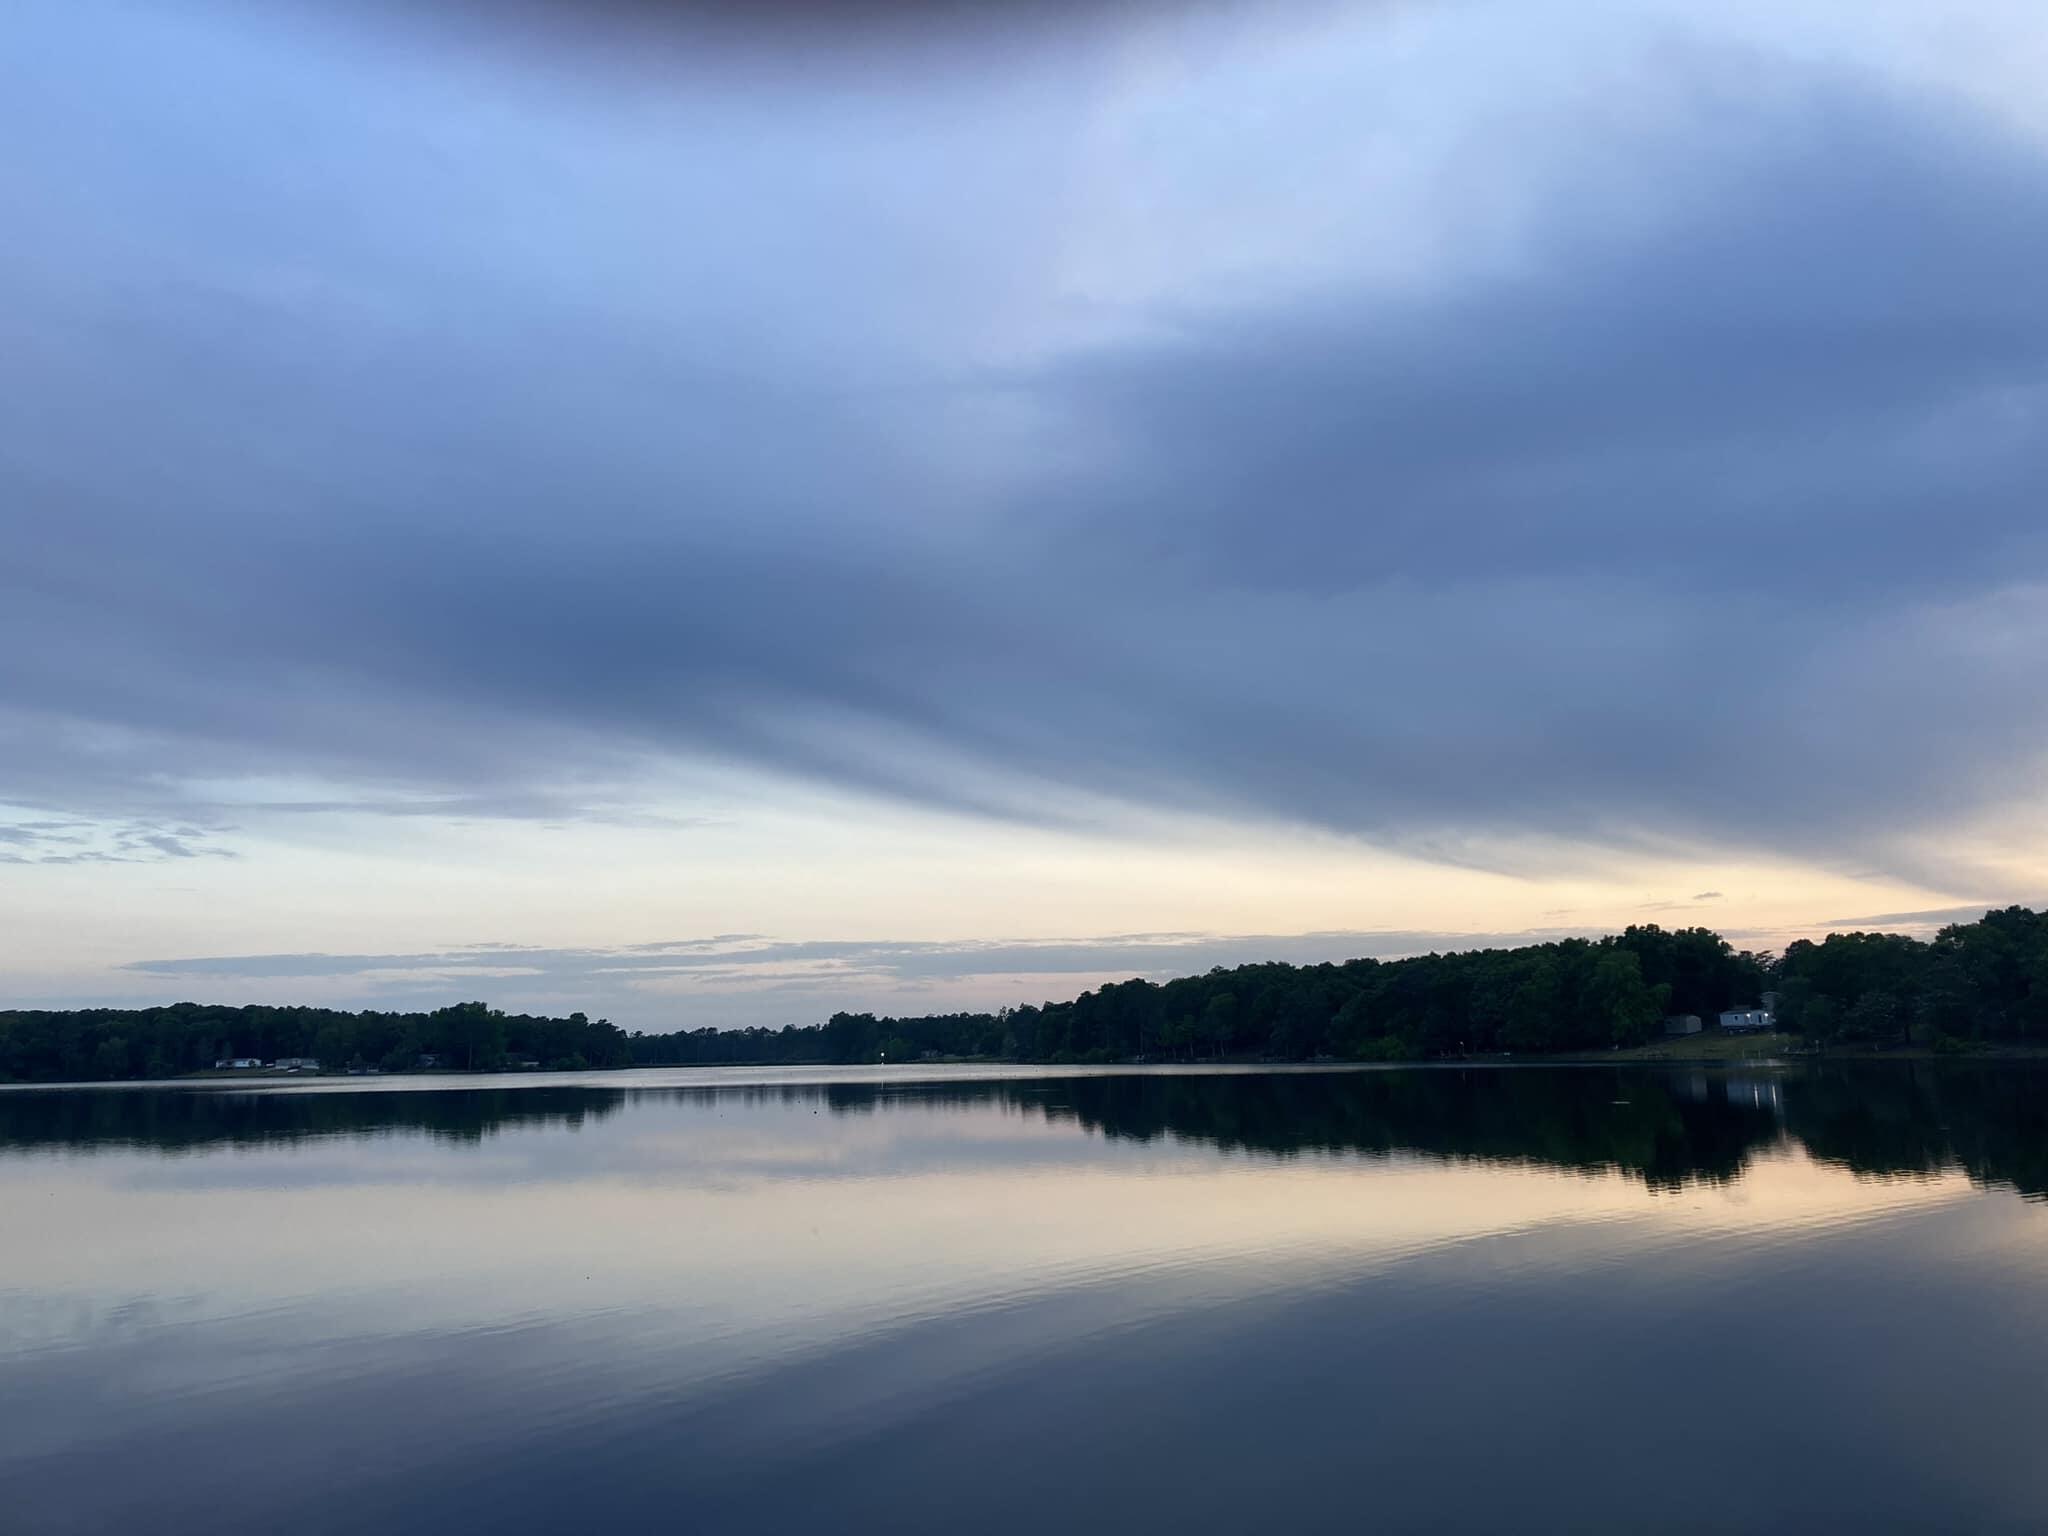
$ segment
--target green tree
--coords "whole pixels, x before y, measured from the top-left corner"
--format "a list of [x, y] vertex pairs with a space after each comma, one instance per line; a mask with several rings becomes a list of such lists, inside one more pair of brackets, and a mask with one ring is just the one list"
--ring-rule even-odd
[[1587, 991], [1587, 1007], [1616, 1045], [1637, 1045], [1647, 1040], [1657, 1025], [1659, 1014], [1658, 998], [1644, 981], [1638, 956], [1628, 949], [1610, 949], [1596, 962]]
[[93, 1075], [105, 1079], [122, 1079], [131, 1074], [130, 1053], [126, 1037], [117, 1034], [108, 1036], [99, 1043], [92, 1056]]
[[1238, 1000], [1233, 992], [1221, 992], [1211, 997], [1204, 1009], [1200, 1023], [1200, 1037], [1218, 1059], [1231, 1050], [1238, 1012]]

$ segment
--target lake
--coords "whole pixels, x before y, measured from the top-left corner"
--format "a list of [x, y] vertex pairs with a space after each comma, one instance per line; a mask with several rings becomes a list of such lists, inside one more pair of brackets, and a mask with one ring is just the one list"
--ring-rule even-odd
[[2048, 1070], [2019, 1064], [1916, 1063], [1684, 1070], [1548, 1067], [1361, 1070], [806, 1069], [0, 1091], [0, 1528], [8, 1532], [678, 1531], [2043, 1530], [2048, 1518]]

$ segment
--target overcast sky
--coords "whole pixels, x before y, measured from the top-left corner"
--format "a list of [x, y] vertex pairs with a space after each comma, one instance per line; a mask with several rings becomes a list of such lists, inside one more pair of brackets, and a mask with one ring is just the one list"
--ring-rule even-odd
[[807, 1022], [842, 1004], [914, 1010], [1064, 996], [1105, 977], [1704, 921], [1756, 944], [1856, 921], [1917, 930], [2048, 886], [2048, 10], [2032, 3], [1499, 3], [820, 4], [14, 0], [0, 72], [0, 574], [0, 1002], [212, 1000], [580, 1008], [636, 1026]]

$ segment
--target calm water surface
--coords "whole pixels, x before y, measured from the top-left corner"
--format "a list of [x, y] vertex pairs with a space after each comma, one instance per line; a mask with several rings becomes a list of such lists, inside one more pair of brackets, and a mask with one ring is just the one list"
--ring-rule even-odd
[[1076, 1531], [2048, 1529], [2048, 1071], [1924, 1064], [1851, 1070], [1407, 1069], [1359, 1072], [659, 1072], [591, 1077], [0, 1092], [0, 1531], [37, 1532]]

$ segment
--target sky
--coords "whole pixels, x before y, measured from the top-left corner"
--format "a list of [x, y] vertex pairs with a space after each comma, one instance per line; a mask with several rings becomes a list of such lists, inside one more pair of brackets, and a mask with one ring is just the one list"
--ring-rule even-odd
[[663, 1028], [812, 1022], [840, 1006], [918, 1012], [1066, 997], [1106, 979], [1703, 922], [1754, 948], [1846, 926], [1917, 932], [2048, 891], [2048, 13], [2025, 0], [1552, 4], [1153, 0], [1141, 5], [473, 0], [428, 9], [375, 0], [15, 0], [1, 78], [0, 303], [0, 1003], [297, 1002], [402, 1008], [468, 999]]

